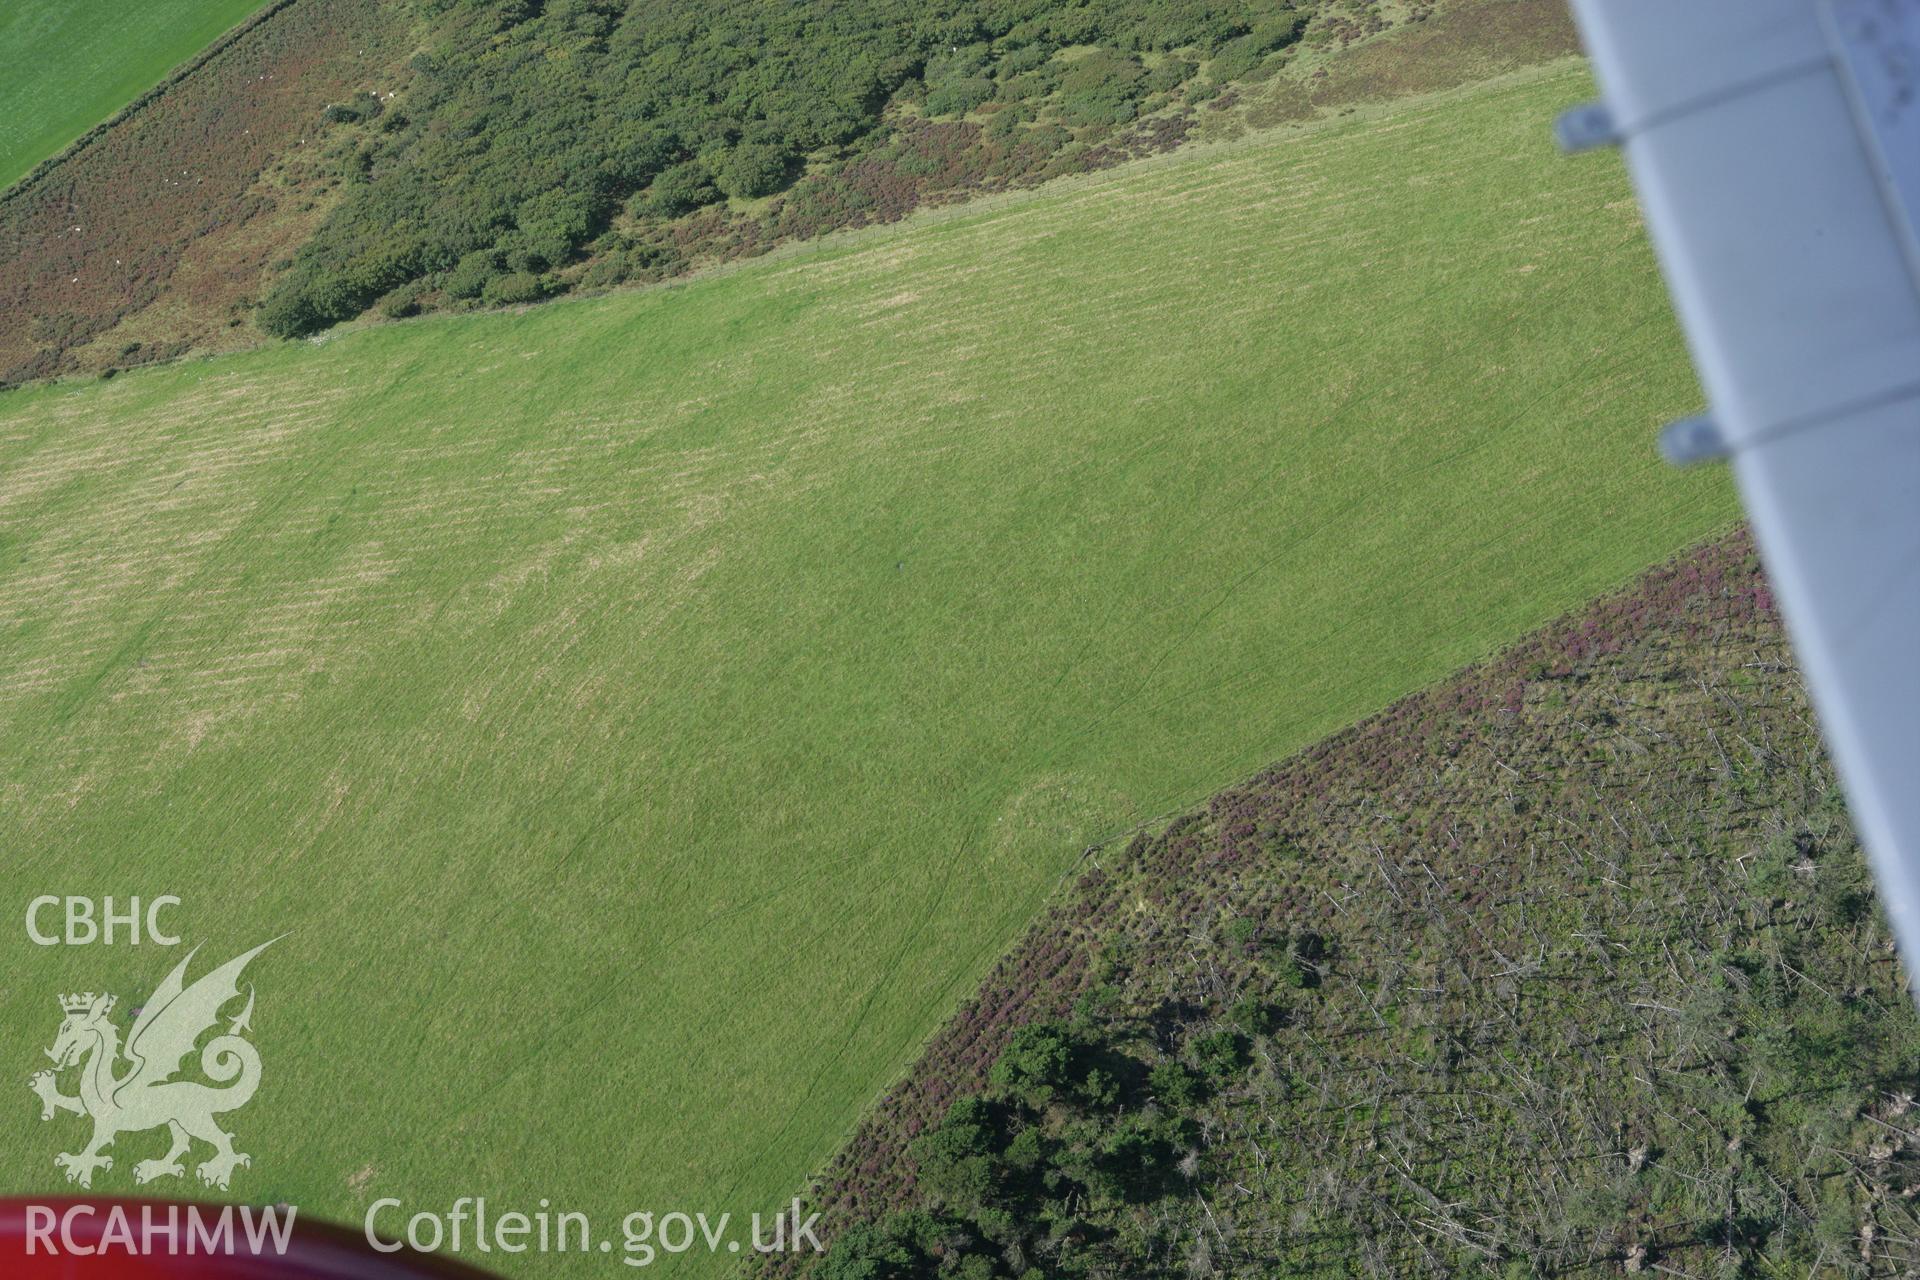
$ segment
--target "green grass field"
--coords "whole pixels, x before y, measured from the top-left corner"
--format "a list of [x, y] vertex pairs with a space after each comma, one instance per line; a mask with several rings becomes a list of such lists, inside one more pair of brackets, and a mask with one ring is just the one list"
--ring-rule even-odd
[[[1659, 465], [1651, 433], [1699, 397], [1618, 163], [1556, 157], [1547, 121], [1591, 84], [1564, 63], [1447, 97], [1154, 162], [762, 261], [684, 285], [499, 315], [437, 319], [0, 398], [0, 838], [17, 911], [32, 892], [182, 896], [172, 920], [215, 961], [291, 928], [254, 968], [266, 1085], [233, 1125], [255, 1160], [232, 1190], [352, 1221], [379, 1195], [442, 1211], [459, 1194], [590, 1210], [770, 1208], [812, 1171], [1090, 844], [1201, 796], [1491, 649], [1734, 518], [1725, 477]], [[135, 1004], [177, 957], [151, 948], [40, 949], [0, 930], [8, 1071], [31, 1072], [58, 1024], [57, 990], [110, 988]], [[5, 1190], [54, 1190], [53, 1154], [81, 1141], [73, 1116], [45, 1126], [25, 1089], [0, 1114]], [[162, 1139], [125, 1138], [109, 1190]], [[599, 1258], [522, 1263], [519, 1274], [606, 1270]]]
[[266, 0], [143, 0], [135, 5], [121, 0], [14, 0], [0, 9], [0, 190], [6, 187], [163, 79], [170, 72], [263, 5]]

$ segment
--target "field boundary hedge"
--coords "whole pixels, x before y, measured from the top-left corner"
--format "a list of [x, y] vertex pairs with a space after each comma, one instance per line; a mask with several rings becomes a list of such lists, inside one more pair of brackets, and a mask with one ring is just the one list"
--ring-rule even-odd
[[55, 170], [84, 150], [101, 136], [153, 103], [156, 99], [204, 67], [221, 53], [300, 0], [270, 0], [265, 6], [221, 35], [198, 53], [179, 65], [156, 84], [133, 99], [52, 155], [38, 163], [16, 182], [0, 191], [0, 207], [25, 194]]

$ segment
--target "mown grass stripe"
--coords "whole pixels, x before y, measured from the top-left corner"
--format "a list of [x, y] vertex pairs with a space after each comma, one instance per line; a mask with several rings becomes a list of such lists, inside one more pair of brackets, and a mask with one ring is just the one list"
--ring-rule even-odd
[[[769, 1209], [807, 1175], [1089, 842], [1192, 800], [1463, 664], [1728, 522], [1736, 507], [1722, 475], [1660, 468], [1650, 433], [1698, 397], [1618, 165], [1557, 159], [1545, 124], [1589, 86], [1567, 66], [1328, 126], [1180, 156], [662, 288], [490, 317], [439, 318], [0, 399], [0, 829], [21, 881], [80, 893], [177, 892], [186, 929], [233, 948], [296, 927], [259, 973], [268, 1082], [240, 1125], [258, 1171], [234, 1190], [349, 1219], [374, 1195], [436, 1205], [481, 1189], [500, 1205], [550, 1198], [611, 1221], [628, 1208]], [[151, 982], [147, 956], [41, 952], [8, 935], [0, 1021], [38, 1035], [46, 991]], [[0, 1127], [0, 1156], [45, 1169], [47, 1129]]]

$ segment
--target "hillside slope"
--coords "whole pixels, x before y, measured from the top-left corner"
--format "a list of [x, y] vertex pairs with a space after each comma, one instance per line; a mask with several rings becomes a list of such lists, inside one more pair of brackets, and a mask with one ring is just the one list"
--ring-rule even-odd
[[1920, 1025], [1750, 541], [1743, 532], [1700, 548], [1473, 669], [1404, 701], [1120, 847], [1101, 849], [875, 1113], [815, 1189], [840, 1237], [820, 1274], [831, 1277], [1082, 1275], [1519, 1277], [1635, 1273], [1704, 1276], [1913, 1275], [1920, 1143], [1911, 1106], [1920, 1088]]
[[[1443, 89], [1564, 56], [1576, 48], [1563, 0], [1443, 0], [1369, 5], [1357, 0], [1219, 0], [1165, 7], [955, 0], [932, 6], [863, 0], [814, 25], [800, 8], [669, 0], [539, 6], [502, 0], [285, 0], [154, 96], [0, 200], [0, 308], [0, 385], [116, 369], [261, 343], [264, 325], [349, 315], [401, 277], [378, 305], [379, 314], [480, 307], [672, 277], [843, 227], [898, 220], [917, 206], [955, 201], [1351, 108], [1357, 103]], [[740, 131], [792, 133], [778, 195], [724, 197], [713, 179]], [[630, 191], [663, 161], [694, 151], [669, 180]], [[1203, 43], [1143, 54], [1140, 43], [1192, 38]], [[740, 65], [742, 47], [761, 51], [755, 69]]]
[[13, 0], [0, 14], [0, 190], [9, 186], [34, 167], [159, 83], [169, 70], [195, 56], [212, 41], [262, 6], [267, 0], [146, 0], [134, 6], [111, 0]]
[[81, 368], [94, 373], [255, 342], [247, 311], [273, 269], [322, 219], [333, 198], [318, 133], [327, 101], [379, 82], [377, 70], [405, 57], [410, 31], [394, 7], [371, 0], [301, 0], [266, 12], [155, 95], [0, 197], [0, 327], [0, 385], [48, 377]]
[[[233, 1187], [351, 1220], [372, 1197], [560, 1199], [602, 1216], [649, 1204], [739, 1210], [772, 1205], [820, 1164], [1086, 845], [1210, 791], [1499, 645], [1732, 518], [1724, 477], [1660, 467], [1649, 435], [1697, 396], [1619, 169], [1557, 162], [1546, 122], [1590, 86], [1566, 65], [1298, 134], [1189, 153], [665, 288], [496, 316], [439, 318], [0, 398], [0, 839], [23, 882], [180, 894], [185, 928], [234, 949], [293, 928], [259, 973], [274, 992], [273, 1073], [248, 1119], [259, 1171]], [[33, 954], [47, 985], [137, 987], [140, 955]], [[0, 1151], [20, 1169], [46, 1168], [43, 1133], [22, 1108], [0, 1121]], [[7, 1026], [37, 1026], [46, 987], [0, 989]], [[501, 1141], [537, 1125], [553, 1142]]]
[[335, 111], [360, 118], [333, 145], [345, 193], [265, 299], [256, 320], [268, 334], [303, 337], [359, 315], [376, 303], [388, 314], [533, 301], [571, 290], [680, 275], [693, 262], [762, 251], [770, 244], [897, 217], [918, 203], [1019, 186], [1173, 148], [1218, 128], [1242, 97], [1262, 97], [1267, 116], [1300, 119], [1377, 87], [1379, 61], [1419, 67], [1428, 88], [1449, 86], [1572, 51], [1569, 18], [1554, 0], [1446, 0], [1447, 6], [1332, 0], [1198, 0], [1144, 6], [1124, 0], [847, 0], [819, 9], [736, 0], [635, 0], [597, 5], [480, 7], [438, 27], [403, 91]]

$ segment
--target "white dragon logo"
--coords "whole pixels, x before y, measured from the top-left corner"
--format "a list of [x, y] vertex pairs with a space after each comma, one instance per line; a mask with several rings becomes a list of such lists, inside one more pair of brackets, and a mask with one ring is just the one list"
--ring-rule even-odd
[[[47, 1055], [56, 1065], [33, 1076], [29, 1083], [42, 1102], [43, 1122], [63, 1110], [93, 1119], [93, 1137], [81, 1152], [57, 1154], [55, 1161], [70, 1181], [89, 1188], [96, 1169], [112, 1170], [112, 1158], [101, 1153], [120, 1134], [167, 1126], [173, 1145], [164, 1157], [140, 1161], [133, 1169], [137, 1183], [184, 1175], [181, 1159], [196, 1138], [215, 1147], [215, 1153], [196, 1167], [200, 1182], [225, 1191], [234, 1168], [252, 1163], [249, 1156], [234, 1150], [232, 1136], [220, 1128], [213, 1117], [239, 1109], [251, 1099], [260, 1081], [260, 1055], [241, 1034], [249, 1029], [254, 1000], [250, 986], [246, 1008], [200, 1050], [200, 1070], [220, 1088], [189, 1080], [171, 1080], [202, 1035], [217, 1024], [221, 1007], [239, 995], [238, 980], [243, 969], [271, 940], [186, 985], [184, 975], [198, 947], [179, 963], [138, 1011], [122, 1051], [119, 1030], [110, 1019], [115, 997], [91, 992], [60, 997], [64, 1020]], [[57, 1074], [79, 1065], [78, 1094], [59, 1093]]]

